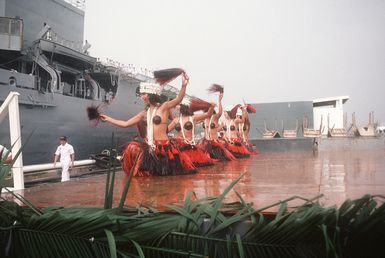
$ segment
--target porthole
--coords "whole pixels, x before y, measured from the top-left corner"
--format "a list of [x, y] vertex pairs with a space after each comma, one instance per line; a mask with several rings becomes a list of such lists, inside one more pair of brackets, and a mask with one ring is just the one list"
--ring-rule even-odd
[[16, 87], [17, 86], [16, 79], [15, 77], [10, 77], [9, 80], [9, 86], [14, 87]]

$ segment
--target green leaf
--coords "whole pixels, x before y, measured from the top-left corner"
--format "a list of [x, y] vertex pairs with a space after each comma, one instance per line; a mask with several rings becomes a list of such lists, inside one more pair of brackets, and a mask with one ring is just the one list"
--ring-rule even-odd
[[[113, 131], [111, 138], [111, 145], [109, 151], [110, 155], [109, 156], [109, 160], [108, 165], [106, 182], [105, 187], [105, 194], [104, 207], [105, 209], [110, 208], [112, 207], [111, 202], [112, 202], [112, 198], [110, 188], [111, 182], [109, 181], [112, 181], [111, 178], [112, 159], [112, 149], [114, 145], [114, 133]], [[112, 182], [112, 183], [113, 184], [115, 182]]]
[[244, 250], [243, 247], [241, 238], [239, 234], [236, 234], [236, 239], [238, 247], [239, 257], [241, 258], [245, 258]]
[[129, 188], [133, 175], [133, 172], [135, 168], [140, 156], [138, 155], [135, 160], [134, 164], [131, 169], [127, 180], [123, 191], [121, 197], [118, 207], [118, 213], [121, 213], [122, 210], [124, 205]]
[[184, 217], [190, 220], [191, 221], [198, 227], [198, 223], [192, 215], [185, 210], [175, 205], [167, 205], [165, 206], [175, 211]]
[[246, 173], [247, 172], [245, 172], [240, 175], [225, 189], [221, 195], [214, 200], [214, 204], [213, 211], [211, 217], [210, 223], [207, 229], [207, 233], [212, 228], [216, 220], [220, 206], [221, 206], [224, 199], [227, 194], [239, 181]]
[[115, 240], [113, 233], [109, 230], [106, 229], [104, 230], [107, 236], [108, 242], [110, 253], [110, 257], [113, 258], [117, 258], [117, 252]]
[[286, 212], [287, 206], [287, 202], [283, 202], [280, 206], [280, 207], [277, 213], [275, 220], [279, 220], [284, 214], [285, 210]]
[[134, 244], [136, 251], [137, 251], [140, 258], [145, 258], [145, 256], [141, 247], [136, 241], [132, 240], [129, 240]]

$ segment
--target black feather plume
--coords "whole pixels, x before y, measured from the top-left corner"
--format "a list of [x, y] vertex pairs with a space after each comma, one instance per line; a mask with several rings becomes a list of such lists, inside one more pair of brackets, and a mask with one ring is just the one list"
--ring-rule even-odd
[[170, 69], [166, 69], [155, 71], [154, 72], [154, 78], [157, 80], [155, 81], [161, 85], [164, 85], [168, 83], [173, 80], [180, 75], [185, 72], [183, 69], [179, 68], [168, 68]]

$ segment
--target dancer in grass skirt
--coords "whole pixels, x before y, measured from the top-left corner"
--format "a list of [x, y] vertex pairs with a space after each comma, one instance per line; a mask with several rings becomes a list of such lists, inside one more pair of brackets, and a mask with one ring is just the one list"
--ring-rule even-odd
[[[185, 154], [179, 151], [177, 147], [169, 139], [167, 133], [168, 119], [170, 110], [179, 104], [185, 95], [187, 83], [189, 79], [186, 73], [182, 70], [182, 87], [175, 99], [166, 101], [162, 103], [160, 96], [163, 88], [160, 84], [154, 83], [141, 83], [139, 90], [140, 97], [146, 105], [146, 109], [135, 116], [125, 121], [112, 118], [106, 115], [100, 115], [102, 121], [110, 123], [119, 127], [128, 127], [136, 125], [140, 128], [145, 128], [144, 142], [134, 141], [130, 142], [124, 149], [122, 163], [124, 171], [128, 174], [132, 171], [134, 176], [156, 176], [179, 175], [193, 173], [197, 172], [190, 158]], [[138, 162], [134, 165], [137, 158]], [[145, 122], [143, 126], [143, 119]]]
[[[191, 99], [187, 97], [185, 97], [180, 105], [175, 108], [179, 111], [179, 116], [174, 119], [169, 125], [169, 131], [176, 130], [176, 134], [173, 140], [176, 144], [181, 152], [188, 155], [193, 163], [196, 167], [209, 166], [214, 164], [214, 160], [210, 158], [210, 155], [199, 146], [197, 144], [195, 138], [195, 125], [200, 122], [209, 117], [213, 114], [214, 105], [196, 98]], [[206, 110], [206, 112], [198, 114], [194, 114], [194, 112], [199, 110]]]

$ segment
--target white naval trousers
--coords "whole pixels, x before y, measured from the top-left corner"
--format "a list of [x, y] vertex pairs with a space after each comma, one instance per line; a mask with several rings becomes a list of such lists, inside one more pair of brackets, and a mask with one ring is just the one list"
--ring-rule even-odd
[[62, 168], [62, 175], [61, 182], [69, 181], [70, 179], [69, 166], [70, 168], [71, 160], [69, 159], [64, 159], [66, 160], [62, 160], [60, 161]]

